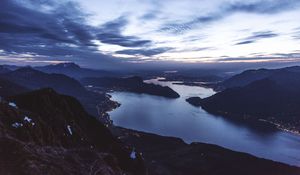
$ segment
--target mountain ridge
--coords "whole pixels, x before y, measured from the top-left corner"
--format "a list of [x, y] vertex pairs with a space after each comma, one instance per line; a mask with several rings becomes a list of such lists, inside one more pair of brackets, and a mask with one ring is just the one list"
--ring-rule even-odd
[[227, 88], [238, 87], [244, 86], [254, 81], [264, 79], [273, 75], [277, 73], [286, 72], [300, 72], [300, 66], [290, 66], [292, 67], [287, 67], [276, 69], [267, 69], [263, 68], [259, 69], [253, 69], [244, 71], [227, 79], [220, 83], [215, 87], [216, 90], [221, 91]]
[[67, 75], [67, 76], [72, 77], [79, 80], [80, 79], [85, 77], [89, 77], [93, 76], [94, 77], [99, 77], [111, 75], [118, 75], [115, 73], [110, 71], [104, 70], [98, 70], [86, 68], [83, 68], [76, 64], [72, 62], [68, 62], [70, 63], [63, 63], [48, 65], [44, 66], [34, 67], [34, 69], [47, 73], [55, 73]]
[[72, 96], [78, 99], [84, 106], [87, 111], [94, 116], [96, 116], [104, 122], [108, 123], [110, 122], [107, 116], [108, 114], [105, 112], [119, 105], [115, 102], [111, 101], [109, 97], [104, 93], [97, 93], [86, 90], [76, 79], [67, 76], [62, 74], [54, 74], [56, 73], [51, 74], [45, 73], [34, 69], [30, 67], [25, 67], [0, 75], [1, 78], [19, 85], [21, 85], [26, 88], [31, 90], [35, 90], [43, 88], [52, 88], [58, 92], [63, 94]]
[[[300, 133], [300, 108], [299, 110], [300, 102], [300, 67], [287, 67], [289, 68], [276, 69], [272, 70], [270, 74], [269, 70], [266, 77], [266, 69], [259, 69], [263, 71], [259, 71], [253, 74], [259, 74], [254, 76], [257, 80], [249, 79], [249, 73], [254, 71], [246, 71], [238, 75], [234, 76], [234, 78], [230, 79], [231, 83], [237, 76], [238, 78], [235, 85], [206, 98], [198, 100], [193, 105], [200, 106], [207, 111], [214, 114], [236, 119], [241, 120], [256, 120], [265, 121], [274, 125], [280, 129], [289, 131], [295, 133]], [[240, 81], [240, 77], [244, 77], [244, 73], [248, 75], [245, 81]], [[250, 77], [254, 78], [251, 74]], [[248, 84], [244, 82], [249, 82]]]

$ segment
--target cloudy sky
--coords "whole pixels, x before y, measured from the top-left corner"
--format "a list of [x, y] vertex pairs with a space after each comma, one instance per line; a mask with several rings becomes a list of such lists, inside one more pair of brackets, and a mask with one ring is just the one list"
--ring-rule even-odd
[[243, 62], [247, 63], [260, 62], [297, 62], [300, 57], [300, 0], [0, 0], [0, 64], [45, 64], [72, 61], [89, 67], [100, 68], [123, 64], [167, 63], [234, 63]]

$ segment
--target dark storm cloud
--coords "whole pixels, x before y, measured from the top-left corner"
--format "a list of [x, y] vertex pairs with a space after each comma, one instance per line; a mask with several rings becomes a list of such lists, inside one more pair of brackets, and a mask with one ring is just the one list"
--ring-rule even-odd
[[106, 23], [100, 26], [100, 29], [98, 30], [97, 39], [101, 41], [102, 43], [119, 45], [120, 46], [132, 48], [137, 48], [138, 46], [138, 49], [126, 49], [114, 52], [120, 54], [129, 55], [148, 56], [152, 56], [160, 54], [168, 51], [172, 49], [170, 48], [165, 47], [161, 48], [156, 48], [152, 49], [144, 48], [152, 45], [152, 41], [148, 40], [143, 40], [137, 37], [133, 36], [125, 36], [121, 34], [123, 29], [127, 24], [128, 22], [125, 17], [121, 17], [117, 19]]
[[271, 31], [261, 31], [257, 32], [253, 32], [251, 35], [251, 36], [245, 38], [240, 40], [239, 42], [234, 45], [241, 45], [250, 44], [262, 39], [271, 38], [279, 36], [279, 35]]
[[[83, 48], [87, 48], [95, 45], [90, 41], [94, 38], [92, 33], [90, 32], [91, 28], [84, 24], [83, 18], [84, 14], [80, 13], [76, 8], [76, 4], [72, 3], [69, 3], [60, 8], [55, 9], [55, 13], [45, 13], [22, 6], [12, 1], [5, 0], [1, 2], [0, 13], [0, 33], [1, 41], [5, 41], [0, 43], [0, 48], [7, 50], [8, 49], [14, 50], [16, 52], [22, 51], [21, 52], [34, 50], [38, 46], [43, 45], [47, 48], [51, 49], [61, 47], [59, 46], [67, 47], [67, 44]], [[74, 19], [78, 20], [75, 22], [72, 20]], [[35, 3], [40, 1], [34, 1]]]
[[101, 41], [102, 43], [111, 44], [127, 47], [139, 47], [148, 45], [152, 44], [150, 40], [143, 40], [135, 36], [125, 36], [121, 34], [123, 32], [122, 31], [127, 24], [129, 22], [124, 18], [126, 17], [121, 17], [113, 21], [108, 22], [102, 25], [98, 31], [100, 32], [97, 35], [97, 39]]
[[100, 31], [102, 31], [112, 33], [121, 33], [122, 29], [124, 29], [128, 23], [128, 21], [127, 21], [125, 16], [122, 16], [116, 19], [105, 23], [100, 26]]
[[279, 0], [275, 0], [267, 1], [261, 0], [259, 1], [247, 2], [247, 1], [227, 3], [218, 8], [218, 10], [209, 14], [208, 14], [201, 16], [196, 17], [193, 19], [185, 22], [175, 23], [177, 22], [172, 23], [168, 23], [161, 27], [162, 28], [158, 31], [163, 31], [174, 33], [176, 34], [185, 32], [186, 31], [194, 28], [195, 26], [200, 27], [208, 23], [214, 22], [222, 19], [234, 13], [243, 12], [249, 13], [264, 14], [270, 14], [279, 13], [288, 9], [293, 9], [300, 6], [300, 1], [296, 0], [289, 0], [283, 1]]
[[139, 47], [147, 45], [148, 45], [152, 42], [149, 40], [142, 40], [137, 37], [133, 36], [123, 36], [119, 34], [111, 33], [102, 33], [97, 35], [97, 39], [101, 41], [103, 43], [117, 45], [127, 47]]
[[155, 48], [153, 49], [130, 49], [118, 51], [116, 53], [120, 54], [133, 55], [151, 56], [157, 55], [168, 51], [172, 49], [173, 48]]
[[[128, 47], [134, 47], [145, 46], [151, 44], [151, 40], [142, 40], [134, 36], [123, 36], [121, 33], [127, 22], [125, 18], [117, 18], [119, 19], [107, 23], [99, 27], [95, 27], [88, 25], [85, 19], [89, 15], [81, 12], [76, 3], [66, 2], [57, 4], [51, 1], [35, 0], [21, 1], [24, 3], [18, 3], [13, 0], [1, 0], [0, 13], [0, 50], [4, 50], [6, 55], [11, 55], [17, 53], [22, 54], [26, 54], [30, 53], [34, 59], [40, 60], [45, 59], [45, 56], [50, 57], [55, 57], [66, 60], [71, 58], [75, 61], [85, 61], [98, 58], [101, 63], [108, 62], [107, 63], [119, 61], [120, 59], [100, 53], [97, 47], [93, 42], [93, 40], [99, 40], [104, 43], [118, 45]], [[53, 9], [46, 11], [42, 10], [43, 5], [52, 5]]]

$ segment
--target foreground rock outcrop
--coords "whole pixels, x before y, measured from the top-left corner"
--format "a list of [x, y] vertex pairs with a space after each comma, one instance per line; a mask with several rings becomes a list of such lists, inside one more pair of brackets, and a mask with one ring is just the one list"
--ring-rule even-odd
[[144, 173], [143, 163], [140, 157], [130, 158], [132, 148], [124, 146], [119, 140], [114, 138], [108, 129], [93, 117], [88, 115], [77, 100], [72, 97], [60, 95], [51, 89], [43, 89], [41, 90], [32, 92], [8, 98], [0, 103], [0, 174], [104, 174], [112, 175], [117, 174], [137, 174], [139, 175]]

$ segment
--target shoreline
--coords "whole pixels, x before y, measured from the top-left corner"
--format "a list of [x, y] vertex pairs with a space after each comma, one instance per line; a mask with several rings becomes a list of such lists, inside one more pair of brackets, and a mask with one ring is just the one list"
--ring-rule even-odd
[[278, 123], [263, 119], [258, 119], [258, 121], [264, 122], [270, 124], [274, 126], [279, 130], [284, 132], [293, 134], [297, 136], [300, 136], [300, 131], [296, 130], [295, 130], [284, 128], [284, 126]]
[[[212, 112], [208, 110], [207, 110], [201, 106], [198, 107], [200, 107], [207, 112], [213, 115], [218, 116], [223, 118], [232, 120], [233, 121], [241, 122], [246, 125], [252, 126], [252, 122], [255, 122], [264, 123], [270, 126], [271, 126], [275, 129], [279, 131], [281, 131], [285, 133], [289, 133], [300, 137], [300, 132], [299, 130], [295, 130], [289, 129], [284, 126], [284, 124], [277, 123], [269, 120], [263, 119], [259, 119], [251, 118], [251, 116], [244, 117], [238, 118], [234, 117], [228, 113], [224, 114], [225, 113], [218, 113]], [[192, 105], [191, 103], [190, 105]], [[249, 122], [250, 120], [250, 124]]]
[[[232, 121], [240, 122], [241, 126], [242, 124], [246, 125], [254, 127], [256, 127], [252, 129], [256, 129], [256, 128], [261, 132], [265, 131], [267, 132], [271, 132], [269, 131], [276, 133], [274, 132], [278, 132], [279, 130], [279, 128], [278, 128], [273, 124], [268, 122], [258, 121], [258, 119], [254, 120], [250, 120], [250, 121], [249, 125], [247, 124], [248, 122], [243, 119], [244, 120], [234, 120]], [[227, 118], [222, 115], [218, 115], [215, 117], [219, 117], [218, 116], [226, 119]], [[194, 140], [194, 142], [201, 142], [201, 144], [203, 140]], [[153, 133], [162, 136], [159, 133], [155, 132]], [[117, 126], [113, 121], [113, 125], [111, 126]], [[176, 136], [174, 137], [180, 138], [180, 136], [173, 135]], [[230, 147], [226, 149], [233, 150]], [[120, 127], [125, 127], [127, 125], [124, 125]], [[148, 131], [148, 133], [152, 133], [154, 132]], [[257, 156], [257, 155], [252, 153], [252, 155]], [[111, 100], [118, 101], [114, 99], [113, 99]], [[285, 132], [283, 130], [280, 130], [280, 132], [281, 131]], [[264, 130], [259, 130], [261, 128]], [[233, 118], [229, 118], [227, 119], [231, 119]], [[219, 145], [217, 144], [215, 143], [215, 145]], [[190, 115], [192, 115], [191, 112]], [[112, 95], [111, 93], [110, 95]], [[119, 101], [118, 103], [120, 103]], [[118, 126], [120, 126], [119, 124]], [[133, 127], [132, 129], [134, 129]], [[287, 132], [285, 131], [287, 133], [289, 132]], [[222, 145], [221, 143], [220, 145]], [[110, 116], [111, 118], [111, 115]], [[213, 142], [212, 143], [213, 145]]]
[[[126, 143], [130, 144], [131, 146], [135, 145], [138, 150], [142, 152], [140, 153], [145, 156], [148, 160], [150, 155], [152, 160], [152, 154], [161, 153], [166, 153], [170, 152], [171, 156], [170, 159], [173, 159], [173, 152], [169, 150], [169, 148], [157, 143], [160, 142], [164, 142], [166, 145], [171, 144], [172, 146], [179, 145], [175, 150], [179, 151], [182, 147], [186, 147], [181, 151], [186, 152], [186, 149], [194, 148], [199, 149], [204, 146], [208, 148], [211, 152], [212, 148], [214, 151], [221, 149], [228, 152], [236, 153], [240, 155], [245, 155], [254, 158], [258, 160], [262, 160], [279, 164], [284, 164], [293, 167], [300, 168], [300, 166], [295, 164], [287, 163], [276, 160], [260, 157], [250, 153], [238, 151], [215, 144], [203, 142], [198, 141], [189, 143], [185, 142], [182, 138], [170, 136], [165, 136], [149, 132], [141, 131], [133, 129], [123, 128], [125, 127], [117, 126], [113, 125], [110, 129], [115, 136], [120, 140], [124, 141]], [[209, 154], [207, 150], [202, 150], [199, 155], [199, 159], [202, 159], [202, 155]], [[156, 144], [160, 145], [158, 151], [153, 151], [152, 148], [157, 146]], [[189, 153], [185, 153], [185, 158], [191, 156]], [[151, 149], [145, 149], [145, 147], [151, 147]], [[163, 149], [160, 147], [161, 145]]]

